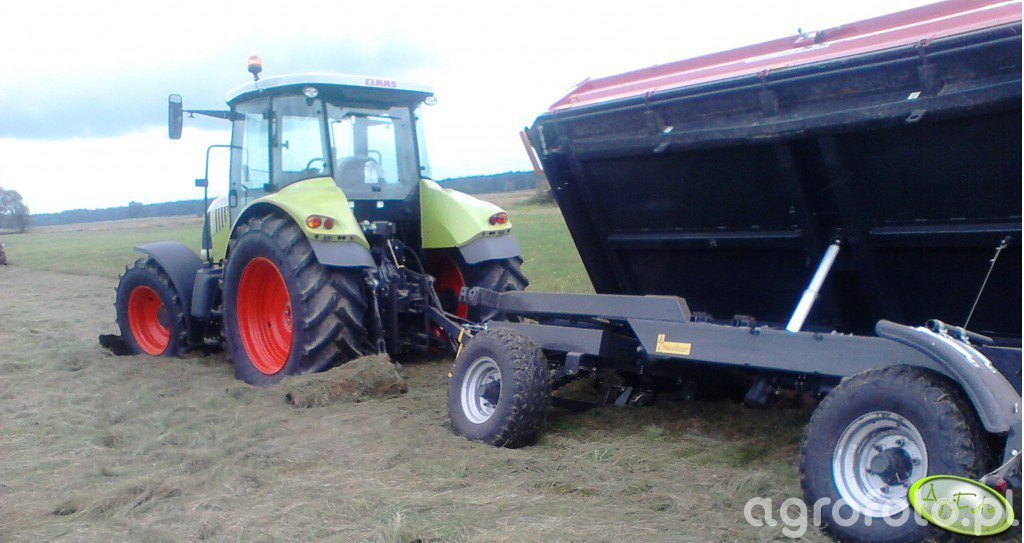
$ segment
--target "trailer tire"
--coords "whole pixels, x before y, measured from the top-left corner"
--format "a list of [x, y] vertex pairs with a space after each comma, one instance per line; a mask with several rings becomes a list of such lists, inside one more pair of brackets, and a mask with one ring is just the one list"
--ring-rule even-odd
[[847, 542], [897, 543], [925, 540], [950, 540], [955, 535], [926, 522], [910, 508], [905, 496], [910, 484], [924, 476], [942, 474], [976, 478], [983, 474], [990, 457], [987, 440], [976, 414], [957, 386], [946, 378], [923, 368], [901, 365], [869, 370], [846, 378], [822, 401], [805, 430], [801, 453], [800, 473], [805, 502], [809, 511], [820, 511], [823, 530], [836, 539]]
[[361, 270], [328, 267], [319, 263], [304, 233], [289, 219], [275, 215], [252, 217], [239, 227], [230, 245], [224, 276], [224, 333], [228, 356], [235, 368], [237, 378], [254, 385], [268, 385], [279, 381], [287, 375], [321, 372], [370, 352], [371, 347], [365, 325], [368, 304]]
[[117, 323], [125, 343], [131, 353], [170, 357], [181, 355], [188, 343], [186, 315], [181, 301], [166, 271], [151, 258], [145, 257], [136, 260], [119, 278], [115, 304]]
[[448, 396], [448, 412], [454, 432], [471, 440], [484, 442], [494, 446], [515, 448], [531, 443], [539, 433], [547, 413], [551, 388], [550, 371], [542, 350], [533, 340], [517, 331], [503, 328], [492, 328], [476, 335], [465, 345], [456, 359], [449, 385]]

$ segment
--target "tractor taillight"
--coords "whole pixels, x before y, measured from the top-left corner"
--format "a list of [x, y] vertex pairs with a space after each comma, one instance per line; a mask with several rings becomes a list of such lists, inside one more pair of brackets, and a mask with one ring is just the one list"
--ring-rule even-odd
[[509, 219], [508, 214], [504, 212], [500, 212], [489, 217], [488, 221], [490, 225], [503, 225], [507, 223]]
[[311, 215], [306, 218], [306, 226], [312, 229], [322, 228], [329, 230], [333, 228], [335, 224], [334, 219], [325, 216], [315, 215]]

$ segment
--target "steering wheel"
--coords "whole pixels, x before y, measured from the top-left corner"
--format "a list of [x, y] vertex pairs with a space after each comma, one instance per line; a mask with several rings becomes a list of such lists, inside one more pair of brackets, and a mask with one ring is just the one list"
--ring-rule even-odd
[[[320, 162], [324, 164], [325, 167], [326, 165], [326, 161], [322, 158], [313, 158], [308, 161], [306, 166], [305, 169], [308, 170], [312, 169], [312, 165], [316, 162]], [[324, 168], [320, 168], [321, 170]]]

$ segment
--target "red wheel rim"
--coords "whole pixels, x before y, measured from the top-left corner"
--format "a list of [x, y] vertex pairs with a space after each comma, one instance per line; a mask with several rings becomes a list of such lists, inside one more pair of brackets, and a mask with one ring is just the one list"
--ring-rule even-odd
[[254, 367], [261, 372], [268, 375], [277, 373], [285, 366], [290, 352], [292, 340], [292, 312], [288, 290], [283, 277], [275, 264], [267, 258], [257, 257], [248, 263], [242, 273], [237, 292], [237, 323], [243, 346]]
[[159, 355], [165, 352], [169, 343], [170, 329], [167, 324], [168, 316], [162, 301], [154, 289], [144, 285], [140, 285], [132, 289], [128, 302], [128, 318], [129, 326], [137, 344], [146, 353], [152, 355]]
[[[437, 255], [430, 260], [430, 270], [435, 279], [435, 290], [441, 299], [459, 300], [462, 288], [466, 286], [464, 277], [459, 267], [451, 257], [446, 255]], [[465, 320], [468, 316], [468, 305], [457, 301], [454, 307], [446, 307], [443, 309]]]

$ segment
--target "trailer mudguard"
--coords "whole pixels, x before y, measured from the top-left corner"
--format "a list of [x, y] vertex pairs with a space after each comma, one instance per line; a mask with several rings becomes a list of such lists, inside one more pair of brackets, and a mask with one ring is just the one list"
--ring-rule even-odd
[[999, 373], [987, 358], [971, 346], [922, 327], [914, 328], [882, 320], [876, 324], [876, 332], [879, 336], [902, 344], [923, 353], [940, 365], [964, 390], [977, 412], [985, 429], [991, 433], [1004, 434], [1020, 423], [1021, 397], [1003, 375]]
[[[168, 275], [174, 288], [178, 295], [186, 315], [191, 315], [191, 304], [196, 274], [202, 266], [202, 262], [198, 255], [190, 248], [182, 243], [171, 241], [160, 241], [137, 246], [134, 249], [152, 258]], [[193, 337], [192, 319], [186, 319], [187, 331], [191, 341]]]
[[[1022, 443], [1024, 443], [1024, 439], [1022, 439], [1022, 431], [1024, 431], [1024, 421], [1018, 419], [1013, 425], [1009, 433], [1006, 438], [1006, 445], [1003, 456], [1003, 461], [1006, 462], [1012, 457], [1021, 453], [1022, 449]], [[1018, 480], [1018, 485], [1021, 483]]]

